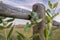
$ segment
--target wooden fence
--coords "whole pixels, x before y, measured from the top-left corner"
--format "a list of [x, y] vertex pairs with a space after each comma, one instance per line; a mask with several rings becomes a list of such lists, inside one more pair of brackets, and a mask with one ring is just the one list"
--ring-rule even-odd
[[[21, 12], [21, 9], [13, 7], [9, 5], [5, 4], [2, 2], [0, 2], [0, 16], [4, 16], [11, 17], [15, 18], [24, 19], [28, 20], [29, 18], [28, 14], [29, 16], [31, 13], [31, 11], [25, 10], [23, 8]], [[44, 20], [40, 23], [36, 24], [33, 28], [33, 34], [35, 34], [39, 33], [40, 34], [40, 39], [43, 40], [45, 40], [44, 34], [45, 24], [46, 23], [45, 18], [45, 6], [43, 4], [37, 3], [33, 5], [32, 10], [40, 15], [39, 18], [42, 18]], [[34, 40], [39, 40], [38, 36], [37, 38], [36, 36], [35, 38], [32, 39]], [[18, 11], [18, 9], [19, 9], [19, 10]]]

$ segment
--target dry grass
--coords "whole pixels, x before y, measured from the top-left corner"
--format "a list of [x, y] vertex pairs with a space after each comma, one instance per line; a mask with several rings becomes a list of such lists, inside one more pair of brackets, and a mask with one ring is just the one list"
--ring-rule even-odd
[[51, 40], [60, 40], [60, 28], [58, 29], [56, 29], [53, 34]]
[[[12, 34], [13, 36], [12, 35], [13, 39], [14, 40], [16, 40], [16, 35], [17, 35], [16, 31], [20, 32], [21, 33], [28, 38], [32, 35], [32, 27], [31, 30], [28, 32], [24, 31], [24, 26], [26, 25], [16, 25], [18, 26], [14, 26], [14, 29]], [[11, 28], [3, 30], [0, 30], [0, 34], [2, 34], [6, 37], [5, 38], [4, 40], [5, 40]], [[1, 40], [1, 39], [0, 38], [0, 40]]]
[[[17, 35], [16, 31], [20, 32], [21, 33], [23, 34], [28, 38], [32, 35], [33, 32], [31, 27], [31, 30], [29, 32], [26, 32], [24, 31], [24, 27], [25, 25], [19, 25], [19, 26], [16, 26], [14, 27], [14, 30], [12, 35], [13, 35], [13, 40], [16, 40], [16, 35]], [[60, 40], [60, 28], [54, 31], [54, 34], [52, 35], [52, 38], [50, 40]], [[3, 34], [5, 37], [7, 37], [7, 35], [9, 32], [10, 29], [0, 30], [0, 34]], [[5, 39], [2, 39], [2, 40], [5, 40], [6, 38]], [[0, 40], [1, 40], [1, 39]]]

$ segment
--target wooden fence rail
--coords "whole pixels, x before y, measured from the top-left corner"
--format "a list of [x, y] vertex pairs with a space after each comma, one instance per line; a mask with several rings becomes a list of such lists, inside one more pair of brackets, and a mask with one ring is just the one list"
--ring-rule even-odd
[[29, 19], [28, 15], [32, 14], [30, 13], [32, 12], [25, 9], [13, 7], [7, 4], [5, 4], [2, 2], [0, 2], [0, 16], [4, 16], [16, 18], [23, 19]]

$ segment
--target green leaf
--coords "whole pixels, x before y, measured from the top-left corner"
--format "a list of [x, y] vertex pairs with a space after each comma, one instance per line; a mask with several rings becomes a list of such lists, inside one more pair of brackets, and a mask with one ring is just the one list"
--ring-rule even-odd
[[14, 21], [14, 18], [12, 19], [5, 20], [8, 22], [10, 22]]
[[48, 12], [51, 12], [50, 9], [47, 9]]
[[0, 35], [0, 39], [3, 40], [4, 40], [5, 36], [1, 34]]
[[47, 29], [51, 30], [52, 27], [52, 23], [48, 23], [48, 27], [50, 28]]
[[21, 39], [21, 40], [25, 40], [26, 37], [22, 34], [17, 31], [16, 32], [18, 33], [17, 38], [18, 36], [18, 40]]
[[29, 16], [29, 20], [31, 20], [33, 18], [34, 14], [33, 10], [30, 15], [27, 16]]
[[7, 40], [14, 40], [12, 39], [13, 37], [12, 36]]
[[43, 19], [39, 19], [35, 21], [38, 23], [42, 21], [42, 20]]
[[3, 22], [1, 18], [0, 21], [1, 24]]
[[32, 10], [31, 15], [32, 16], [34, 16], [34, 12]]
[[59, 2], [57, 2], [53, 4], [53, 8], [57, 7], [58, 3]]
[[53, 35], [54, 31], [52, 29], [49, 34], [49, 38], [50, 37]]
[[51, 9], [52, 7], [52, 5], [50, 1], [48, 1], [48, 4]]
[[31, 15], [28, 15], [29, 19], [27, 20], [31, 20], [32, 16], [31, 18]]
[[21, 36], [17, 35], [17, 39], [19, 40], [23, 40], [23, 38]]
[[11, 23], [6, 27], [9, 28], [11, 27], [13, 23]]
[[12, 27], [9, 32], [7, 38], [7, 40], [10, 39], [11, 35], [13, 31], [13, 28], [15, 27]]
[[0, 25], [0, 30], [2, 30], [6, 28], [6, 27]]
[[46, 14], [50, 17], [51, 17], [50, 13], [51, 13], [50, 9], [46, 9], [48, 10], [45, 10]]
[[51, 22], [52, 24], [52, 18], [48, 16], [46, 16], [46, 18], [47, 22]]
[[52, 19], [56, 17], [59, 13], [55, 14], [53, 17], [52, 15]]
[[47, 28], [44, 30], [44, 36], [47, 38], [49, 36], [49, 32]]
[[37, 22], [36, 23], [36, 18], [32, 18], [31, 20], [32, 24], [36, 24]]
[[24, 30], [28, 32], [30, 28], [32, 25], [32, 24], [27, 23], [24, 29]]

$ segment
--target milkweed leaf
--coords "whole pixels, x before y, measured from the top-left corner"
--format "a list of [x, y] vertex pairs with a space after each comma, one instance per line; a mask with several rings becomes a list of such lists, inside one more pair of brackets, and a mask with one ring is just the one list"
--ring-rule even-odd
[[11, 23], [6, 27], [9, 28], [11, 27], [13, 23]]
[[1, 24], [3, 22], [1, 18], [0, 21]]
[[52, 16], [52, 19], [56, 17], [59, 13], [55, 14]]
[[57, 2], [53, 4], [53, 8], [57, 7], [58, 6], [58, 2]]
[[44, 31], [44, 36], [47, 38], [49, 34], [47, 27]]
[[14, 21], [14, 18], [12, 19], [5, 20], [8, 22], [10, 22]]
[[46, 9], [48, 10], [45, 10], [46, 14], [50, 17], [51, 17], [50, 13], [51, 13], [50, 9]]
[[48, 16], [46, 16], [46, 18], [47, 22], [51, 22], [52, 24], [52, 18]]
[[7, 38], [7, 40], [10, 39], [11, 35], [13, 31], [13, 28], [15, 27], [12, 27], [9, 32]]
[[50, 1], [48, 1], [48, 4], [51, 9], [52, 7], [52, 5]]
[[17, 36], [18, 40], [25, 40], [26, 37], [22, 34], [17, 31], [16, 31], [18, 35]]
[[43, 19], [39, 19], [35, 21], [38, 23], [42, 21], [42, 20]]
[[25, 26], [24, 30], [28, 32], [30, 29], [31, 26], [32, 28], [32, 24], [27, 23]]
[[6, 27], [0, 25], [0, 30], [2, 30], [6, 28]]

